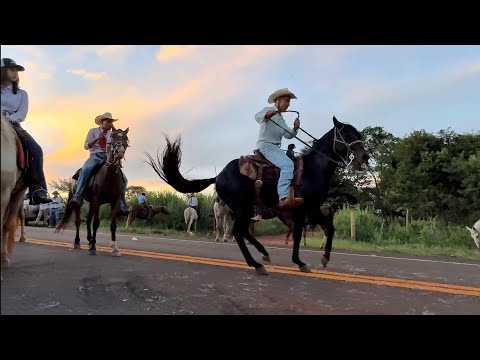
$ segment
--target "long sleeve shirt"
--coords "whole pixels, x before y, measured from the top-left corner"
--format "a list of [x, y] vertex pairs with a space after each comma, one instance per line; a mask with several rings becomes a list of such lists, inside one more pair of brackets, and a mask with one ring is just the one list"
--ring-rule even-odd
[[19, 123], [24, 121], [26, 117], [28, 112], [28, 108], [29, 104], [27, 92], [21, 89], [18, 89], [17, 94], [14, 94], [12, 90], [12, 85], [5, 87], [1, 87], [1, 109], [2, 113], [8, 120]]
[[[276, 106], [266, 107], [259, 112], [255, 115], [255, 120], [260, 124], [259, 137], [258, 135], [257, 148], [261, 147], [264, 143], [270, 143], [279, 146], [281, 145], [282, 138], [290, 139], [294, 138], [297, 134], [298, 130], [293, 130], [292, 128], [288, 127], [281, 113], [275, 115], [268, 120], [264, 119], [265, 114], [270, 110], [276, 111], [278, 110]], [[273, 123], [273, 121], [277, 124], [283, 128], [281, 128]]]
[[[85, 150], [90, 150], [90, 155], [97, 153], [106, 153], [106, 147], [102, 146], [101, 142], [97, 141], [92, 148], [89, 148], [88, 145], [89, 143], [100, 136], [100, 134], [103, 130], [99, 127], [98, 128], [94, 128], [90, 129], [87, 135], [85, 140], [84, 145]], [[111, 130], [107, 131], [106, 137], [107, 143], [110, 143], [111, 139]]]

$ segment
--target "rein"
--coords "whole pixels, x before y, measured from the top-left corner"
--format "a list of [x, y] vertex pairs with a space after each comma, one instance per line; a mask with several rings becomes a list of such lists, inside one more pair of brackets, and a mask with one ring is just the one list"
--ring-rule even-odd
[[[343, 161], [337, 161], [324, 154], [308, 144], [286, 129], [274, 121], [270, 118], [269, 120], [282, 129], [294, 137], [309, 148], [324, 157], [338, 166], [343, 167], [350, 166], [355, 158], [353, 151], [351, 150], [351, 146], [358, 143], [364, 144], [362, 140], [356, 140], [348, 144], [344, 139], [340, 131], [343, 130], [343, 125], [340, 130], [335, 127], [334, 130], [334, 135], [333, 152]], [[345, 145], [347, 149], [347, 154], [345, 159], [337, 153], [335, 144], [336, 142]], [[297, 127], [313, 139], [313, 143], [319, 140], [300, 127]], [[300, 118], [300, 115], [298, 111], [288, 110], [284, 112], [292, 112], [297, 113], [297, 118]], [[274, 113], [281, 113], [279, 110]], [[339, 138], [342, 140], [338, 140], [337, 133]]]

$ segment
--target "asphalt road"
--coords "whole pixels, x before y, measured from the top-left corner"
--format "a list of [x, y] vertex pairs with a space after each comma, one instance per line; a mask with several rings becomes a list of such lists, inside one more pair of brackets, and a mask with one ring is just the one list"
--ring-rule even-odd
[[[291, 248], [267, 247], [272, 261], [265, 264], [270, 276], [257, 275], [252, 268], [247, 267], [236, 243], [216, 243], [210, 240], [175, 239], [137, 235], [117, 235], [118, 245], [122, 253], [122, 257], [111, 257], [110, 252], [110, 234], [98, 234], [98, 256], [87, 255], [85, 233], [81, 231], [82, 249], [73, 250], [74, 231], [68, 230], [56, 235], [52, 229], [27, 227], [27, 243], [16, 243], [10, 269], [2, 269], [3, 279], [1, 286], [1, 314], [229, 314], [320, 314], [325, 315], [348, 314], [409, 314], [413, 315], [456, 314], [480, 314], [480, 261], [449, 258], [406, 257], [402, 255], [358, 253], [333, 250], [327, 269], [323, 269], [320, 263], [322, 251], [301, 249], [300, 256], [314, 271], [309, 274], [302, 273], [291, 261]], [[249, 244], [252, 255], [261, 262], [261, 255]]]

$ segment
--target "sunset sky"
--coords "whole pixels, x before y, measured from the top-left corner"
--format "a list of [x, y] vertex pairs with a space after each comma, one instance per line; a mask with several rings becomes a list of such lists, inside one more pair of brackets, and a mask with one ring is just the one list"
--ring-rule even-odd
[[[182, 134], [183, 156], [181, 170], [189, 179], [212, 177], [232, 159], [251, 152], [255, 148], [259, 127], [253, 115], [267, 105], [267, 98], [275, 89], [287, 87], [297, 95], [298, 100], [292, 100], [290, 110], [300, 111], [301, 127], [319, 138], [332, 127], [332, 115], [361, 129], [367, 126], [382, 126], [394, 135], [403, 136], [414, 130], [438, 131], [449, 127], [459, 133], [480, 130], [480, 46], [238, 46], [110, 45], [66, 46], [10, 45], [1, 47], [2, 57], [10, 57], [27, 69], [20, 74], [20, 86], [29, 93], [30, 106], [26, 121], [21, 124], [42, 146], [44, 153], [44, 168], [47, 181], [68, 178], [85, 162], [89, 154], [82, 146], [89, 128], [95, 127], [94, 117], [107, 111], [120, 120], [114, 124], [118, 128], [129, 128], [130, 147], [127, 151], [124, 171], [131, 185], [142, 185], [149, 191], [170, 189], [145, 162], [147, 152], [154, 155], [165, 147], [163, 132], [172, 138]], [[292, 142], [300, 149], [304, 146], [297, 141], [284, 139], [282, 149]], [[287, 123], [292, 127], [294, 115], [286, 114]]]

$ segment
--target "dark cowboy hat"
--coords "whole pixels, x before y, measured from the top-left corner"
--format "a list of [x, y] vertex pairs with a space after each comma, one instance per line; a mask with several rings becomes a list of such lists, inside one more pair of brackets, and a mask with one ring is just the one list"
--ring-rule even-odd
[[25, 69], [23, 66], [16, 64], [14, 60], [10, 58], [2, 58], [1, 61], [1, 68], [8, 67], [14, 67], [19, 71], [25, 71]]

